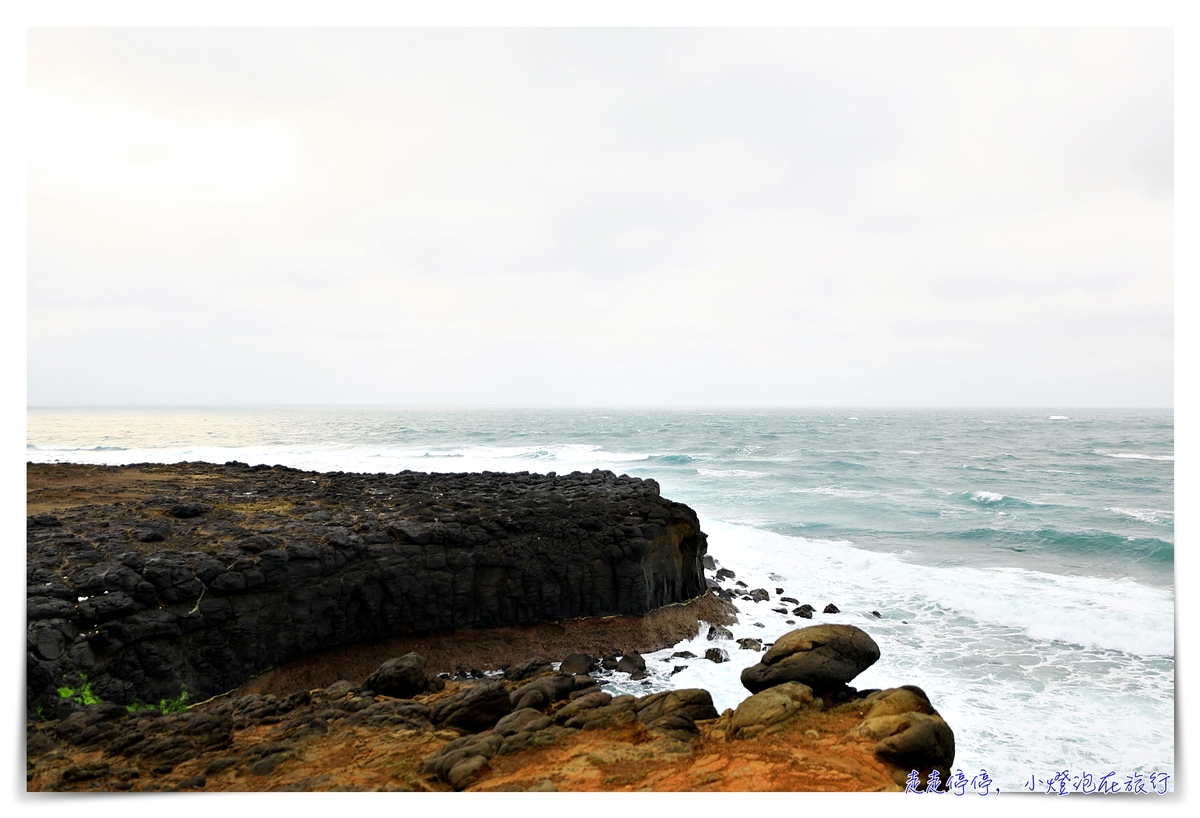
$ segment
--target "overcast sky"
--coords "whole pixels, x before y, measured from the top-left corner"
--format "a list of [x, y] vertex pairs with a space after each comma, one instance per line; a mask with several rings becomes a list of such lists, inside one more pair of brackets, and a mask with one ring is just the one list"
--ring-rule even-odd
[[29, 34], [28, 395], [29, 404], [369, 404], [999, 406], [1173, 406], [1173, 47], [1170, 29], [911, 29], [37, 30]]

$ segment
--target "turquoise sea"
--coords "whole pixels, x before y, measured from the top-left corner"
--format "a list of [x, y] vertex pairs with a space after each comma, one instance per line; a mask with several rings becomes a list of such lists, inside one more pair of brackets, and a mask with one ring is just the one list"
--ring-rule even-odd
[[[31, 462], [123, 463], [234, 460], [330, 471], [589, 471], [596, 468], [658, 480], [664, 495], [695, 508], [709, 537], [709, 553], [751, 588], [780, 589], [820, 610], [831, 601], [843, 612], [812, 619], [859, 625], [878, 641], [883, 657], [853, 683], [861, 688], [914, 683], [924, 688], [956, 733], [957, 766], [969, 779], [983, 769], [1005, 791], [1024, 791], [1064, 770], [1123, 781], [1134, 774], [1174, 773], [1174, 419], [1172, 411], [621, 410], [300, 408], [91, 409], [31, 408], [27, 415], [27, 459]], [[722, 710], [746, 697], [737, 675], [762, 655], [729, 645], [730, 663], [695, 661], [672, 677], [672, 651], [712, 646], [702, 638], [648, 656], [649, 685], [609, 676], [609, 688], [641, 693], [671, 687], [706, 687]], [[741, 613], [733, 634], [771, 640], [792, 628], [770, 603], [738, 601]]]

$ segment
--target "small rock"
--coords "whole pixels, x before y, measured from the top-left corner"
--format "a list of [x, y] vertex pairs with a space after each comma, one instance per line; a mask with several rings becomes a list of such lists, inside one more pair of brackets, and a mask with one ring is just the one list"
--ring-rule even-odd
[[823, 610], [823, 614], [836, 614], [841, 612], [834, 603], [829, 603]]
[[575, 653], [568, 656], [563, 660], [559, 668], [559, 673], [580, 674], [588, 674], [599, 666], [599, 661], [592, 657], [582, 654]]
[[873, 610], [870, 612], [874, 617], [878, 618], [882, 618], [882, 615], [877, 611]]
[[211, 506], [197, 502], [195, 503], [181, 503], [170, 507], [169, 512], [174, 518], [185, 519], [197, 517], [211, 510]]
[[534, 678], [541, 675], [554, 672], [552, 664], [549, 659], [538, 657], [505, 669], [503, 678], [507, 681], [522, 681]]
[[705, 658], [715, 663], [723, 663], [729, 660], [728, 654], [724, 649], [716, 648], [708, 648], [705, 653]]
[[646, 664], [644, 659], [637, 651], [631, 651], [622, 656], [615, 669], [619, 672], [623, 672], [633, 674], [646, 671]]
[[711, 626], [706, 637], [708, 641], [714, 641], [718, 639], [732, 639], [734, 634], [726, 628], [719, 626]]

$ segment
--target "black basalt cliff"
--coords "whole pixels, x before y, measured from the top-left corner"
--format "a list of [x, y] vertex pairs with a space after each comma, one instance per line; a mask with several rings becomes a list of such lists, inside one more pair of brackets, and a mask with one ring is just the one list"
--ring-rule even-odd
[[28, 472], [50, 488], [30, 492], [30, 505], [44, 510], [27, 519], [27, 707], [51, 715], [73, 707], [56, 688], [81, 688], [84, 678], [98, 698], [126, 705], [179, 696], [183, 685], [194, 701], [235, 688], [254, 674], [307, 652], [395, 635], [530, 624], [588, 616], [637, 615], [703, 595], [706, 539], [691, 508], [662, 498], [657, 483], [598, 471], [561, 476], [530, 474], [385, 474], [313, 473], [282, 467], [191, 464], [119, 466], [29, 465]]

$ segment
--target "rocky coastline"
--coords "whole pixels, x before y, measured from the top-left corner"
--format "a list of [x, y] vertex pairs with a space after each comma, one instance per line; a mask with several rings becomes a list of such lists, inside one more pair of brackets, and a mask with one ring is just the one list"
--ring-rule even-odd
[[600, 471], [567, 475], [496, 474], [379, 474], [311, 473], [283, 467], [187, 463], [117, 467], [31, 464], [27, 467], [29, 513], [27, 531], [27, 710], [53, 714], [63, 705], [55, 690], [86, 677], [99, 698], [125, 705], [179, 696], [181, 685], [199, 700], [232, 690], [260, 672], [313, 652], [401, 636], [532, 625], [584, 618], [641, 615], [701, 597], [706, 589], [702, 562], [707, 545], [693, 510], [660, 497], [657, 484]]
[[[655, 483], [598, 471], [587, 474], [317, 474], [287, 468], [192, 464], [112, 466], [28, 465], [27, 789], [31, 790], [328, 790], [479, 791], [897, 790], [947, 779], [954, 759], [954, 735], [921, 688], [911, 685], [861, 692], [848, 684], [881, 654], [871, 635], [852, 625], [824, 624], [793, 630], [772, 642], [733, 638], [734, 598], [762, 601], [707, 555], [707, 541], [691, 508], [662, 498]], [[707, 690], [683, 689], [638, 696], [604, 692], [595, 675], [603, 671], [643, 676], [642, 655], [695, 636], [702, 621], [714, 646], [699, 661], [724, 662], [727, 647], [764, 653], [740, 678], [750, 696], [719, 714]], [[792, 614], [809, 619], [813, 606], [799, 605]]]

